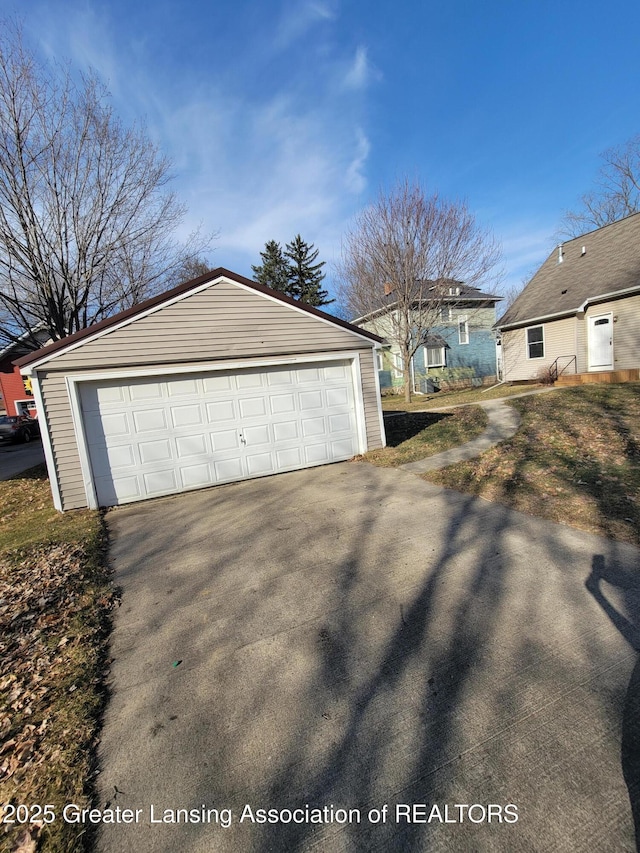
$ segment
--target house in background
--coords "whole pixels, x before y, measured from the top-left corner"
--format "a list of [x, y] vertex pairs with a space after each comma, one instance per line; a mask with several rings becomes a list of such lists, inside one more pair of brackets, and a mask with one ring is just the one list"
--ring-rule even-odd
[[[429, 393], [437, 389], [486, 384], [496, 381], [497, 367], [495, 324], [497, 303], [502, 297], [487, 293], [458, 281], [450, 280], [434, 300], [434, 321], [423, 344], [416, 351], [411, 366], [413, 391], [420, 393]], [[401, 389], [404, 384], [401, 351], [394, 339], [392, 314], [397, 309], [392, 300], [387, 306], [351, 321], [355, 325], [381, 336], [384, 341], [383, 348], [377, 353], [380, 386], [382, 390]]]
[[507, 381], [531, 380], [546, 375], [566, 383], [612, 379], [617, 381], [640, 378], [640, 212], [568, 241], [554, 250], [518, 297], [496, 324], [501, 342], [503, 379]]
[[[22, 415], [33, 417], [37, 416], [36, 406], [29, 381], [25, 382], [18, 367], [13, 364], [14, 361], [28, 353], [30, 349], [23, 341], [19, 340], [0, 349], [0, 412], [11, 416]], [[34, 330], [33, 333], [41, 345], [45, 343], [50, 339], [48, 333], [43, 330]]]

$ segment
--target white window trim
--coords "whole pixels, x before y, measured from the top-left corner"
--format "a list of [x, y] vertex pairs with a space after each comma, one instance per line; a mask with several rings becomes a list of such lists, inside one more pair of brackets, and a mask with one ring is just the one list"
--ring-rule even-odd
[[[458, 317], [458, 324], [457, 322], [458, 332], [458, 341], [459, 345], [468, 345], [470, 341], [470, 336], [469, 332], [468, 319], [466, 316]], [[464, 326], [464, 329], [466, 340], [462, 340], [461, 326]]]
[[[428, 346], [424, 345], [424, 359], [425, 369], [428, 370], [432, 368], [446, 367], [446, 354], [444, 346]], [[428, 351], [431, 350], [436, 350], [437, 348], [440, 352], [441, 356], [440, 363], [436, 364], [429, 364]]]
[[[541, 360], [545, 358], [545, 333], [543, 324], [537, 324], [537, 325], [525, 328], [525, 340], [526, 356], [528, 360]], [[542, 341], [530, 342], [528, 337], [529, 331], [539, 328], [542, 330]], [[536, 344], [542, 343], [543, 351], [541, 356], [530, 356], [530, 349], [531, 343]]]

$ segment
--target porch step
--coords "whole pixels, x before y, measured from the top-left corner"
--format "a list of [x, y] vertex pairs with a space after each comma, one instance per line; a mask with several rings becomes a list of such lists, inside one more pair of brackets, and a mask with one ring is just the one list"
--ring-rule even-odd
[[640, 368], [633, 368], [631, 369], [573, 374], [564, 374], [558, 377], [555, 383], [555, 387], [566, 386], [571, 386], [589, 383], [619, 383], [635, 381], [640, 381]]

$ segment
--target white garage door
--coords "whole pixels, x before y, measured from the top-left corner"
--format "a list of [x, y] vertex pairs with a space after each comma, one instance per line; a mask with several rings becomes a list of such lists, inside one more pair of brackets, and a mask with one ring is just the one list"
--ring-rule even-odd
[[80, 396], [88, 454], [99, 505], [109, 506], [206, 486], [349, 459], [360, 451], [350, 361], [233, 371], [216, 372], [82, 383]]

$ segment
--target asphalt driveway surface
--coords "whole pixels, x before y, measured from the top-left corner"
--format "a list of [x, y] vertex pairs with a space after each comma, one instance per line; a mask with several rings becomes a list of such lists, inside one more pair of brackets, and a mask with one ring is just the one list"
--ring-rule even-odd
[[45, 461], [43, 447], [40, 439], [37, 438], [28, 443], [14, 444], [10, 444], [0, 443], [0, 481], [7, 480], [28, 469]]
[[106, 818], [121, 821], [100, 826], [99, 850], [159, 853], [210, 851], [519, 851], [635, 851], [633, 811], [640, 801], [640, 554], [638, 550], [433, 486], [410, 473], [348, 462], [119, 508], [108, 514], [116, 579], [123, 589], [113, 637], [113, 690], [101, 743], [100, 795]]

